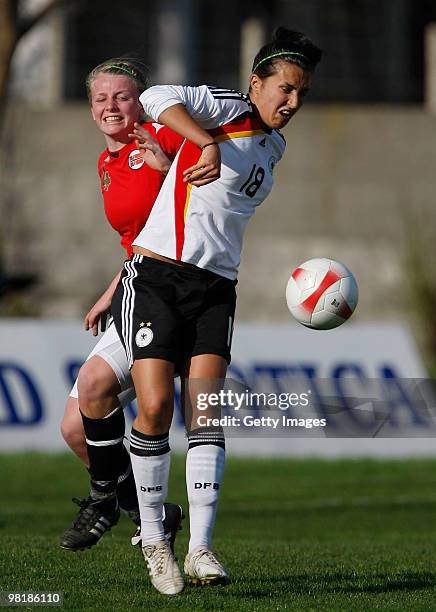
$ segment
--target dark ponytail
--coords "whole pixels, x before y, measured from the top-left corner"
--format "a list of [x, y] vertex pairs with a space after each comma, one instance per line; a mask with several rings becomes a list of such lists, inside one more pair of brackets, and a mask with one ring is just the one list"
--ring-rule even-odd
[[312, 72], [320, 60], [323, 52], [317, 46], [312, 43], [310, 39], [300, 32], [289, 30], [283, 27], [279, 27], [274, 31], [272, 41], [263, 46], [255, 57], [253, 64], [252, 72], [256, 74], [261, 78], [265, 78], [275, 72], [275, 65], [280, 61], [285, 61], [296, 65], [304, 69]]

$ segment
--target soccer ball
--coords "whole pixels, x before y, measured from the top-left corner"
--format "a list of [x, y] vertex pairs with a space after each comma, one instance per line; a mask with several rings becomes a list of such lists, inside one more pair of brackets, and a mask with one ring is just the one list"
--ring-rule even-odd
[[316, 258], [305, 262], [296, 268], [289, 279], [286, 289], [286, 297], [288, 308], [297, 321], [306, 326], [314, 329], [323, 330], [332, 329], [344, 323], [351, 315], [356, 307], [358, 299], [358, 287], [353, 275], [349, 269], [341, 263], [327, 258]]

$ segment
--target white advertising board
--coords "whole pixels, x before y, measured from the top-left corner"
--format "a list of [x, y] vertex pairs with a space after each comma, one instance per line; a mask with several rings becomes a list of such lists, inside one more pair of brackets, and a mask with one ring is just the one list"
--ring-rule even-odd
[[[242, 382], [243, 387], [257, 390], [265, 388], [279, 390], [290, 376], [297, 375], [311, 382], [334, 381], [337, 389], [341, 381], [355, 377], [360, 381], [372, 379], [384, 380], [423, 379], [426, 374], [410, 332], [403, 324], [352, 324], [327, 332], [317, 332], [292, 324], [240, 323], [235, 328], [233, 343], [233, 360], [229, 370], [229, 376]], [[0, 451], [37, 450], [61, 450], [66, 448], [58, 430], [67, 396], [80, 366], [95, 343], [95, 339], [83, 330], [81, 322], [21, 320], [3, 320], [0, 324]], [[436, 454], [436, 439], [429, 437], [380, 438], [314, 437], [307, 436], [279, 437], [259, 434], [229, 437], [226, 445], [231, 454], [317, 456], [394, 455], [398, 456]], [[176, 410], [171, 436], [171, 445], [174, 450], [185, 450], [186, 444], [180, 412]], [[136, 407], [130, 405], [126, 410], [127, 432]]]

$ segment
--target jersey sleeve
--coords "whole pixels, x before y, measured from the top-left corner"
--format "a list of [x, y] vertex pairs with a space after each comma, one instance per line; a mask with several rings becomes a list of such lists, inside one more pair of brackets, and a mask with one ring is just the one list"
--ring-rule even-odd
[[153, 86], [141, 94], [140, 101], [146, 113], [156, 121], [165, 110], [177, 104], [183, 104], [193, 119], [204, 129], [210, 129], [227, 123], [243, 113], [251, 110], [251, 106], [245, 95], [233, 90], [215, 88], [204, 85], [196, 87], [169, 85], [163, 86]]
[[163, 151], [171, 161], [173, 161], [184, 140], [183, 137], [166, 126], [154, 123], [153, 126], [155, 128], [156, 138], [159, 144]]

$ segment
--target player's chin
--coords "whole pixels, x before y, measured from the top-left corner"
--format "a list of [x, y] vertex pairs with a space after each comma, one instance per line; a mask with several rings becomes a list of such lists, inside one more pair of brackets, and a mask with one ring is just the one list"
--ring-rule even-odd
[[100, 129], [105, 134], [110, 136], [115, 137], [120, 134], [121, 134], [125, 131], [123, 126], [117, 125], [111, 125], [103, 124]]
[[281, 129], [285, 127], [289, 122], [291, 119], [293, 115], [283, 115], [279, 114], [276, 120], [277, 125], [273, 126], [277, 129]]

